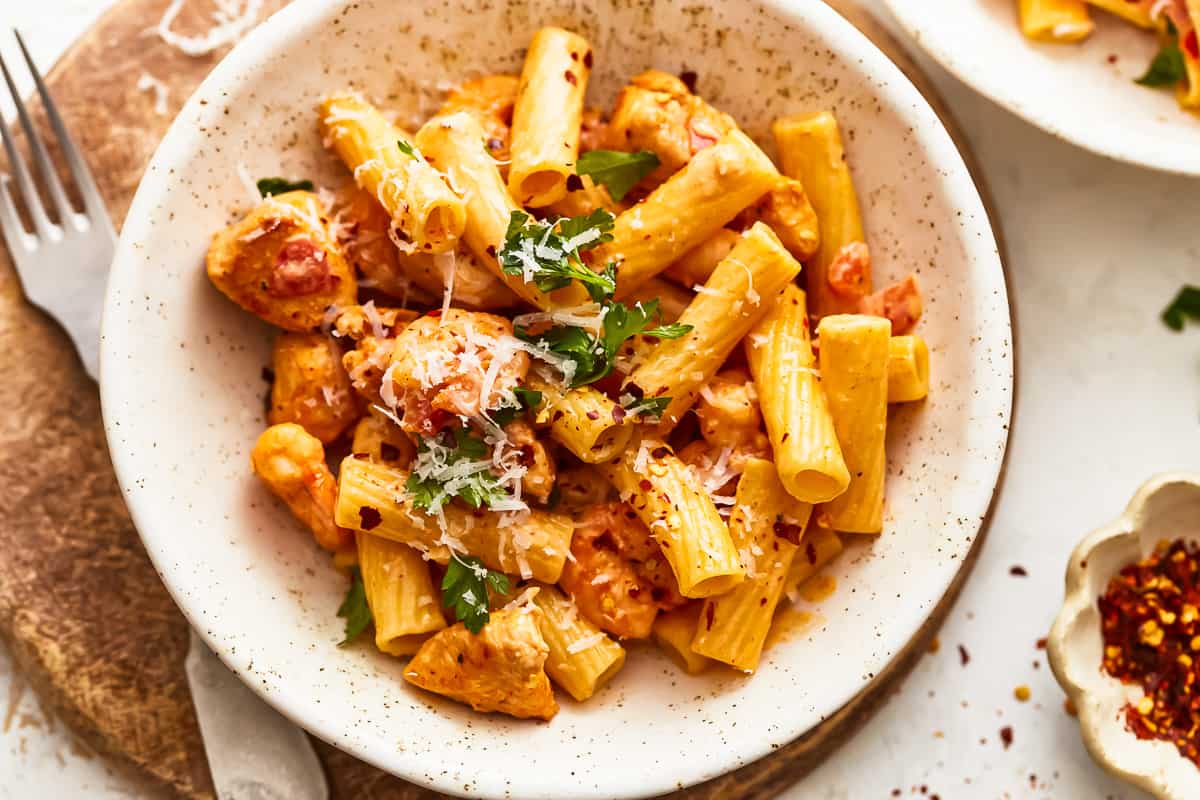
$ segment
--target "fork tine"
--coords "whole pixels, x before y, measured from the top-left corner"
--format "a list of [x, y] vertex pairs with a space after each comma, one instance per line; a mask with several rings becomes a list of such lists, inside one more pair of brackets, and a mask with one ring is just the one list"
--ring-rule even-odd
[[65, 226], [73, 218], [73, 211], [64, 191], [60, 180], [39, 133], [33, 124], [32, 120], [20, 98], [4, 60], [0, 56], [0, 68], [3, 72], [5, 81], [14, 100], [20, 122], [30, 146], [34, 163], [46, 186], [59, 215], [60, 222]]
[[11, 193], [11, 180], [8, 175], [0, 173], [0, 233], [7, 244], [15, 262], [20, 259], [21, 254], [29, 250], [31, 238], [25, 229], [18, 215]]
[[[26, 165], [19, 153], [7, 124], [0, 118], [0, 135], [21, 195], [34, 223], [35, 230], [43, 237], [50, 237], [54, 227], [47, 216]], [[1, 56], [0, 67], [8, 83], [13, 100], [18, 108], [22, 106], [19, 94], [15, 90]]]
[[111, 238], [115, 241], [116, 237], [104, 200], [94, 181], [90, 170], [66, 127], [34, 62], [19, 32], [15, 28], [13, 31], [21, 51], [34, 80], [47, 116], [84, 204], [84, 209], [90, 223], [95, 226], [107, 229]]

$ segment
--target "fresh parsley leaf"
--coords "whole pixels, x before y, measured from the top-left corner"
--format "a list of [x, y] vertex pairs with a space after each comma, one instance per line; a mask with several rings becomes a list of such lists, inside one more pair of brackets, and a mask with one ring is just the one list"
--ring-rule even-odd
[[[405, 485], [406, 492], [413, 507], [432, 514], [437, 514], [450, 499], [458, 498], [472, 508], [481, 508], [508, 496], [490, 470], [490, 464], [486, 460], [488, 446], [484, 441], [474, 436], [465, 428], [455, 430], [450, 440], [444, 432], [433, 438], [420, 438], [417, 458]], [[440, 471], [464, 461], [480, 461], [476, 471], [444, 481], [431, 474], [435, 470]]]
[[1178, 332], [1183, 330], [1187, 317], [1196, 322], [1200, 322], [1200, 287], [1185, 285], [1179, 292], [1173, 301], [1163, 312], [1161, 316], [1164, 323], [1172, 330]]
[[500, 572], [490, 570], [476, 557], [453, 555], [447, 565], [447, 569], [441, 584], [443, 607], [453, 608], [455, 616], [470, 632], [477, 634], [490, 619], [488, 588], [501, 595], [507, 595], [511, 589], [508, 577]]
[[338, 646], [345, 646], [353, 642], [373, 621], [373, 616], [366, 599], [365, 588], [359, 568], [355, 567], [352, 572], [352, 582], [342, 603], [337, 610], [337, 616], [345, 619], [344, 639]]
[[653, 397], [655, 398], [632, 399], [623, 405], [627, 413], [633, 416], [643, 417], [656, 420], [660, 418], [672, 401], [672, 397]]
[[413, 145], [405, 140], [399, 139], [397, 145], [401, 152], [419, 162], [424, 163], [428, 163], [422, 153]]
[[505, 274], [523, 276], [526, 282], [533, 283], [540, 291], [549, 292], [569, 285], [572, 280], [580, 280], [594, 301], [601, 302], [615, 292], [616, 278], [615, 267], [611, 264], [601, 273], [595, 272], [582, 262], [580, 253], [610, 240], [615, 217], [605, 209], [598, 209], [591, 214], [545, 222], [536, 220], [524, 211], [516, 210], [511, 213], [504, 244], [497, 257]]
[[1186, 66], [1183, 53], [1179, 46], [1176, 42], [1167, 42], [1160, 50], [1153, 60], [1146, 73], [1134, 82], [1141, 85], [1151, 87], [1166, 87], [1175, 85], [1186, 78]]
[[651, 151], [641, 151], [632, 153], [604, 150], [594, 150], [581, 154], [576, 163], [576, 173], [581, 176], [590, 176], [596, 183], [606, 186], [612, 199], [619, 202], [642, 179], [660, 165], [660, 159]]
[[692, 326], [675, 324], [649, 328], [650, 319], [659, 317], [658, 299], [647, 302], [640, 302], [628, 307], [619, 301], [608, 304], [599, 338], [583, 328], [572, 326], [555, 326], [533, 337], [521, 330], [516, 331], [519, 337], [546, 347], [552, 352], [571, 359], [577, 364], [572, 383], [573, 388], [598, 381], [611, 373], [617, 353], [626, 341], [636, 335], [643, 334], [662, 339], [678, 338], [691, 330]]
[[536, 408], [542, 402], [542, 395], [540, 391], [532, 390], [522, 387], [517, 387], [512, 390], [519, 404], [515, 407], [504, 407], [491, 413], [491, 418], [494, 423], [502, 427], [510, 423], [519, 416]]
[[265, 198], [274, 195], [298, 190], [311, 191], [315, 188], [311, 180], [292, 181], [279, 177], [271, 177], [257, 180], [256, 185], [261, 196]]

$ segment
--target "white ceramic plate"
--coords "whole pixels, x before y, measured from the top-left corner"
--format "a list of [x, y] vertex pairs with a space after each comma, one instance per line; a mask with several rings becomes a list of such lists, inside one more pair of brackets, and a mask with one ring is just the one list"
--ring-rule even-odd
[[1171, 172], [1200, 175], [1200, 116], [1180, 110], [1172, 92], [1138, 86], [1133, 80], [1143, 74], [1159, 48], [1155, 36], [1098, 10], [1092, 14], [1097, 24], [1095, 33], [1081, 44], [1038, 43], [1027, 40], [1018, 29], [1016, 0], [955, 0], [946, 3], [927, 0], [883, 0], [920, 47], [968, 85], [1033, 124], [1062, 139], [1109, 157]]
[[[444, 0], [421, 2], [300, 0], [250, 35], [216, 68], [171, 127], [141, 184], [125, 225], [107, 297], [102, 362], [103, 401], [112, 455], [131, 511], [153, 561], [179, 605], [214, 650], [268, 701], [318, 736], [392, 773], [459, 795], [535, 798], [646, 796], [705, 780], [757, 759], [816, 725], [866, 686], [917, 631], [952, 579], [980, 529], [998, 479], [1012, 402], [1011, 332], [1005, 282], [986, 212], [956, 148], [929, 106], [895, 67], [860, 34], [820, 2], [775, 3], [726, 0], [701, 5], [682, 0], [633, 5], [622, 0]], [[615, 682], [584, 706], [564, 698], [562, 712], [548, 725], [480, 715], [407, 686], [400, 663], [365, 646], [339, 650], [341, 622], [333, 615], [346, 585], [306, 534], [250, 473], [247, 454], [264, 425], [262, 367], [269, 363], [271, 332], [211, 288], [201, 265], [210, 238], [246, 200], [239, 162], [255, 177], [280, 174], [333, 182], [345, 173], [320, 147], [313, 108], [321, 94], [353, 84], [409, 119], [438, 106], [438, 86], [486, 71], [516, 71], [533, 28], [553, 22], [588, 34], [596, 48], [592, 102], [609, 105], [622, 80], [647, 67], [698, 72], [700, 91], [761, 139], [770, 120], [781, 113], [832, 106], [843, 121], [882, 284], [917, 268], [929, 301], [921, 330], [931, 346], [934, 375], [931, 400], [896, 413], [890, 432], [889, 501], [883, 537], [856, 545], [838, 564], [838, 591], [821, 606], [821, 622], [768, 652], [758, 674], [749, 680], [719, 670], [689, 678], [648, 647], [637, 647]]]

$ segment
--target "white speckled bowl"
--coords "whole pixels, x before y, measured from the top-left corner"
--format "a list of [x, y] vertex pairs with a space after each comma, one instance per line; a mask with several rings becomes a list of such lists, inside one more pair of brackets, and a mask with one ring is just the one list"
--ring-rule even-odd
[[882, 0], [916, 43], [950, 72], [982, 94], [1050, 134], [1110, 158], [1173, 172], [1200, 176], [1200, 116], [1180, 110], [1172, 92], [1145, 88], [1133, 82], [1146, 71], [1159, 46], [1155, 36], [1104, 12], [1093, 9], [1096, 31], [1081, 44], [1032, 43], [1020, 33], [1015, 0]]
[[[993, 494], [1005, 448], [1012, 395], [1012, 345], [1008, 301], [996, 243], [978, 193], [949, 135], [909, 81], [859, 33], [821, 2], [526, 0], [409, 2], [299, 0], [245, 39], [200, 88], [170, 129], [141, 184], [125, 226], [107, 297], [102, 362], [103, 402], [112, 455], [132, 513], [154, 563], [179, 605], [214, 650], [264, 698], [315, 734], [388, 771], [447, 792], [475, 796], [613, 798], [652, 795], [710, 778], [761, 757], [813, 727], [861, 690], [908, 641], [943, 594], [978, 534]], [[340, 622], [334, 614], [345, 584], [311, 540], [249, 472], [248, 452], [264, 425], [262, 367], [269, 363], [271, 331], [220, 296], [203, 275], [202, 258], [211, 236], [246, 197], [235, 171], [240, 161], [256, 176], [284, 174], [331, 182], [345, 173], [320, 147], [313, 108], [320, 94], [352, 84], [409, 117], [437, 107], [439, 85], [485, 71], [516, 70], [533, 28], [550, 22], [578, 28], [597, 48], [592, 101], [608, 106], [622, 80], [647, 67], [698, 71], [700, 92], [739, 118], [760, 141], [772, 117], [788, 112], [832, 106], [843, 122], [882, 284], [916, 268], [929, 299], [921, 331], [932, 349], [933, 385], [930, 401], [894, 412], [886, 529], [881, 539], [854, 544], [837, 568], [838, 591], [821, 607], [822, 623], [769, 651], [753, 680], [718, 671], [687, 677], [649, 647], [637, 647], [615, 682], [584, 706], [569, 701], [550, 725], [480, 715], [407, 686], [400, 663], [365, 646], [339, 650]]]
[[1056, 677], [1078, 710], [1080, 727], [1086, 747], [1094, 759], [1107, 770], [1165, 800], [1184, 800], [1200, 797], [1200, 769], [1180, 755], [1173, 744], [1156, 740], [1140, 740], [1126, 729], [1122, 708], [1129, 702], [1141, 699], [1142, 689], [1124, 685], [1101, 669], [1103, 642], [1097, 598], [1104, 593], [1111, 577], [1128, 565], [1148, 556], [1159, 541], [1181, 538], [1200, 540], [1200, 474], [1169, 474], [1156, 477], [1142, 486], [1119, 519], [1087, 536], [1074, 550], [1067, 568], [1065, 598], [1047, 641], [1050, 663]]

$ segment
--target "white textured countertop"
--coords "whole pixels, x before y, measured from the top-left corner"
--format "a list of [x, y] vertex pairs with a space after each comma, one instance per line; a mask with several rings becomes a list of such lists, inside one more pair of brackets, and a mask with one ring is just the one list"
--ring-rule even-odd
[[[1106, 161], [1057, 141], [970, 92], [927, 60], [922, 61], [959, 119], [989, 181], [1008, 242], [1010, 289], [1018, 322], [1018, 394], [1007, 481], [978, 565], [939, 637], [940, 649], [926, 656], [896, 694], [863, 730], [786, 798], [998, 798], [1141, 798], [1141, 794], [1107, 777], [1089, 760], [1036, 640], [1045, 635], [1059, 603], [1066, 555], [1085, 533], [1116, 516], [1141, 482], [1156, 472], [1200, 469], [1200, 329], [1172, 335], [1157, 317], [1185, 281], [1200, 283], [1200, 227], [1195, 223], [1200, 181], [1168, 176]], [[75, 744], [62, 726], [43, 713], [0, 649], [0, 798], [137, 797], [137, 790]], [[20, 27], [43, 69], [113, 0], [3, 0], [3, 28]], [[1013, 697], [1016, 685], [1030, 686], [1032, 697], [1022, 704]], [[0, 52], [12, 57], [13, 41], [0, 33]], [[1012, 727], [1012, 744], [1005, 748], [999, 730]]]

